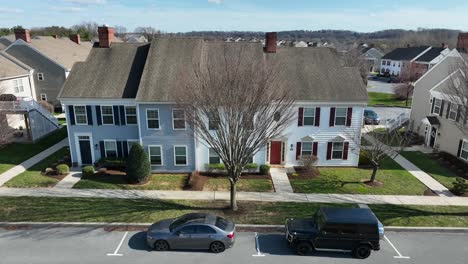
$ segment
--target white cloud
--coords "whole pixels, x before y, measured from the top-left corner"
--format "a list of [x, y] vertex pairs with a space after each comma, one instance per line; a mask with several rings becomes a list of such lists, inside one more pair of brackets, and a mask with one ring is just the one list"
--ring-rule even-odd
[[224, 1], [222, 0], [208, 0], [209, 3], [220, 4]]
[[106, 4], [107, 2], [107, 0], [63, 0], [63, 1], [76, 4]]
[[16, 8], [1, 8], [0, 6], [0, 13], [22, 13], [24, 10]]
[[51, 7], [50, 9], [55, 11], [64, 12], [81, 12], [85, 10], [84, 8], [72, 6], [65, 6], [63, 7]]

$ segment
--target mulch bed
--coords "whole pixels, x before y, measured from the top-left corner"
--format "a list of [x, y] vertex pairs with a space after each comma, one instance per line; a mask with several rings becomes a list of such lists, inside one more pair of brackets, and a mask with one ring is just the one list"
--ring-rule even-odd
[[[223, 178], [227, 179], [227, 178], [226, 174], [219, 173], [201, 172], [193, 172], [189, 177], [186, 185], [184, 188], [184, 190], [198, 191], [202, 191], [205, 184], [210, 178]], [[246, 174], [242, 174], [241, 179], [267, 179], [271, 180], [271, 176], [269, 175], [264, 175], [257, 173], [244, 173]]]
[[298, 166], [294, 166], [295, 171], [297, 175], [293, 177], [293, 173], [287, 173], [289, 179], [312, 179], [318, 177], [320, 174], [319, 170], [317, 168], [313, 168], [312, 171], [309, 172], [302, 167]]

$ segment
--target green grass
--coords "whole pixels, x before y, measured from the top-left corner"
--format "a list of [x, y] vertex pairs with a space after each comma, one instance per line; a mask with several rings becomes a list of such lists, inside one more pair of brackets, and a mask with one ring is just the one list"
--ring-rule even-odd
[[412, 102], [411, 98], [408, 102], [408, 106], [405, 106], [406, 100], [398, 100], [396, 99], [394, 94], [383, 93], [373, 92], [368, 92], [369, 99], [368, 104], [370, 106], [376, 106], [381, 105], [385, 106], [404, 107], [410, 107]]
[[456, 179], [457, 175], [448, 169], [441, 166], [437, 161], [433, 160], [427, 155], [419, 151], [415, 152], [406, 151], [401, 153], [402, 156], [407, 159], [419, 168], [430, 175], [436, 180], [449, 189], [453, 187], [453, 183]]
[[122, 175], [115, 175], [97, 174], [92, 177], [84, 179], [81, 179], [78, 183], [73, 186], [73, 188], [80, 189], [121, 189], [144, 190], [183, 190], [188, 178], [188, 175], [174, 174], [175, 175], [165, 174], [154, 174], [150, 176], [149, 182], [143, 185], [132, 185], [127, 183]]
[[284, 219], [292, 217], [310, 217], [321, 206], [357, 207], [353, 204], [329, 204], [307, 203], [275, 202], [257, 202], [239, 201], [239, 213], [233, 213], [228, 209], [229, 201], [200, 201], [160, 200], [101, 198], [69, 198], [47, 197], [1, 197], [0, 202], [0, 221], [40, 221], [49, 222], [53, 221], [110, 222], [153, 222], [167, 218], [176, 217], [189, 212], [209, 212], [232, 219], [239, 224], [284, 224]]
[[22, 173], [16, 176], [3, 185], [7, 187], [22, 188], [31, 188], [48, 187], [52, 187], [59, 182], [59, 179], [52, 177], [41, 175], [41, 171], [43, 171], [52, 164], [56, 162], [64, 156], [69, 154], [68, 146], [59, 150], [40, 162], [36, 164]]
[[66, 125], [66, 119], [64, 118], [57, 118], [59, 126], [60, 125]]
[[320, 174], [317, 178], [311, 179], [294, 179], [290, 180], [292, 186], [295, 192], [304, 193], [327, 193], [350, 194], [374, 194], [387, 195], [391, 194], [396, 195], [422, 195], [427, 188], [407, 171], [390, 158], [386, 158], [382, 163], [377, 173], [376, 180], [383, 182], [383, 186], [377, 187], [372, 187], [365, 184], [361, 181], [370, 179], [372, 169], [352, 168], [335, 168], [331, 167], [319, 168]]
[[369, 206], [385, 226], [416, 226], [451, 227], [468, 227], [468, 207], [458, 206], [406, 206], [398, 205], [369, 205]]
[[[236, 187], [237, 191], [250, 192], [273, 192], [273, 187], [272, 183], [270, 179], [243, 179], [241, 178], [238, 182]], [[210, 178], [205, 184], [203, 190], [206, 191], [230, 191], [230, 181], [226, 178]]]
[[12, 143], [0, 148], [0, 173], [2, 173], [26, 160], [46, 149], [62, 140], [67, 137], [67, 127], [62, 128], [53, 132], [40, 140], [34, 144]]

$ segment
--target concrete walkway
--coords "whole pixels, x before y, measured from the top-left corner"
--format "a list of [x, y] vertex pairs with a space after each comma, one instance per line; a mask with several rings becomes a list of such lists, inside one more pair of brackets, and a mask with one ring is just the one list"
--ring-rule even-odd
[[[381, 195], [361, 195], [339, 194], [306, 194], [302, 193], [238, 192], [238, 200], [245, 201], [280, 202], [346, 203], [369, 204], [383, 204], [406, 205], [447, 205], [468, 206], [468, 197], [421, 196]], [[104, 198], [141, 199], [187, 200], [206, 200], [210, 201], [219, 200], [230, 200], [229, 192], [206, 191], [154, 191], [132, 190], [90, 189], [43, 188], [12, 188], [0, 187], [0, 197], [18, 197], [22, 196], [43, 197], [55, 197]]]
[[287, 169], [285, 168], [271, 168], [270, 171], [271, 176], [272, 180], [275, 190], [275, 192], [280, 193], [293, 193], [293, 190], [288, 178], [287, 173]]
[[[397, 155], [394, 159], [397, 163], [410, 173], [430, 189], [432, 190], [440, 196], [451, 197], [456, 196], [451, 193], [448, 189], [433, 178], [428, 174], [420, 169], [401, 155]], [[363, 134], [364, 138], [372, 144], [378, 140], [367, 134]], [[393, 157], [395, 153], [387, 153]]]
[[53, 188], [58, 189], [70, 189], [79, 181], [80, 181], [82, 174], [81, 170], [78, 168], [73, 168], [70, 173], [53, 187]]
[[12, 168], [1, 174], [0, 175], [0, 186], [1, 186], [8, 181], [14, 177], [25, 171], [32, 166], [46, 158], [55, 152], [66, 146], [68, 146], [68, 138], [66, 138], [61, 141], [41, 152], [29, 159]]

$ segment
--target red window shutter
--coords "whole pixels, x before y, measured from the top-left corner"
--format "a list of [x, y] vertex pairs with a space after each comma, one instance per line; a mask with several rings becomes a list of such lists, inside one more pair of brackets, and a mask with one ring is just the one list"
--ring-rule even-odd
[[346, 126], [349, 127], [351, 126], [352, 114], [352, 109], [353, 111], [352, 107], [349, 107], [347, 110], [347, 115]]
[[348, 152], [349, 146], [349, 142], [345, 142], [344, 144], [343, 159], [343, 160], [347, 160], [348, 158]]
[[299, 107], [298, 112], [298, 126], [303, 126], [303, 113], [304, 109], [303, 107]]
[[301, 142], [297, 142], [296, 149], [296, 160], [299, 160], [301, 155]]
[[313, 142], [313, 156], [317, 156], [318, 154], [318, 142]]
[[332, 127], [334, 126], [335, 118], [335, 113], [336, 109], [335, 107], [331, 107], [330, 110], [330, 115], [329, 126]]
[[327, 160], [331, 160], [332, 152], [332, 142], [328, 142], [327, 149]]
[[317, 107], [315, 111], [315, 126], [318, 126], [316, 127], [320, 126], [320, 111], [321, 111], [320, 107]]

